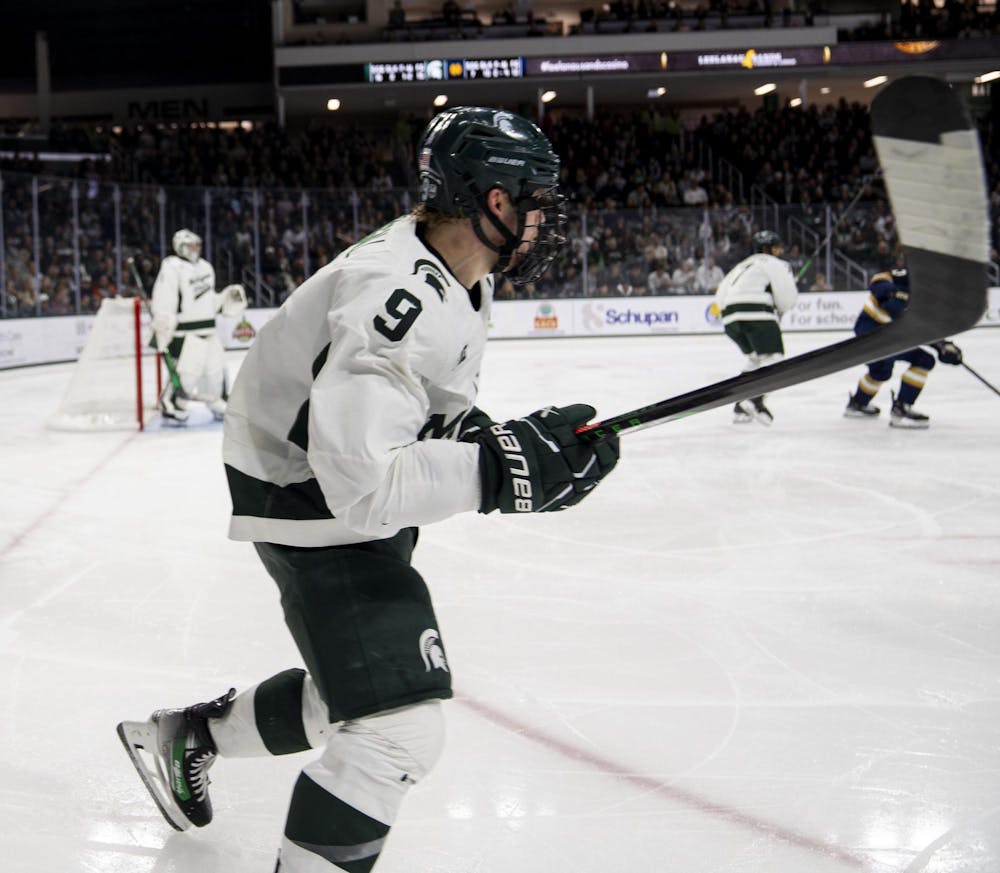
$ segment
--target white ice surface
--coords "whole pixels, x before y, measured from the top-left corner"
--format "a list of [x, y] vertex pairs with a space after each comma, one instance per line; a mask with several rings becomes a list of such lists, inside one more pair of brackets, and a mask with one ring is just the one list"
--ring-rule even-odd
[[[446, 705], [449, 739], [439, 767], [409, 795], [376, 873], [850, 873], [998, 873], [1000, 867], [1000, 399], [961, 367], [937, 366], [917, 407], [933, 418], [927, 432], [887, 428], [888, 388], [879, 421], [844, 420], [841, 410], [861, 368], [773, 394], [774, 427], [734, 426], [724, 408], [626, 436], [620, 467], [589, 500], [567, 513], [527, 517], [465, 515], [423, 530], [414, 561], [431, 588], [454, 676], [457, 698]], [[5, 873], [271, 873], [291, 785], [310, 755], [219, 762], [212, 773], [216, 821], [207, 829], [177, 835], [158, 816], [120, 747], [113, 726], [158, 708], [205, 700], [300, 663], [283, 623], [276, 592], [250, 546], [225, 539], [229, 505], [220, 458], [221, 428], [215, 425], [140, 434], [66, 434], [44, 429], [70, 376], [68, 365], [0, 373], [0, 445], [4, 508], [0, 522], [0, 866]], [[488, 350], [480, 405], [499, 419], [551, 403], [590, 402], [604, 418], [736, 374], [742, 363], [734, 345], [718, 336], [492, 342]], [[1000, 386], [1000, 331], [981, 329], [957, 338], [971, 366]], [[786, 336], [791, 354], [844, 338], [844, 334]]]

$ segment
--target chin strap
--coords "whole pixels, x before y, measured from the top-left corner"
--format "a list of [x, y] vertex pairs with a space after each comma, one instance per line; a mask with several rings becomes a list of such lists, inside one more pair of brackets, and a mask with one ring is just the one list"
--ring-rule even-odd
[[[515, 286], [537, 281], [565, 243], [564, 230], [566, 217], [562, 212], [563, 198], [553, 191], [542, 201], [533, 196], [519, 198], [514, 204], [517, 217], [517, 226], [515, 234], [488, 208], [487, 195], [482, 195], [478, 200], [478, 210], [471, 218], [473, 228], [480, 242], [500, 256], [493, 270], [504, 274]], [[512, 270], [510, 266], [517, 250], [522, 246], [528, 212], [538, 209], [544, 216], [543, 222], [538, 228], [538, 232]], [[481, 215], [486, 215], [490, 223], [504, 239], [499, 245], [488, 240], [482, 224]]]
[[[518, 223], [516, 234], [512, 233], [506, 225], [489, 209], [487, 199], [488, 195], [483, 195], [480, 199], [480, 209], [472, 217], [472, 225], [478, 239], [487, 247], [499, 255], [499, 259], [495, 267], [496, 272], [502, 272], [507, 269], [515, 252], [520, 245], [525, 226], [526, 212], [519, 208], [517, 209]], [[491, 224], [501, 235], [504, 241], [498, 245], [489, 240], [482, 227], [481, 220], [481, 215], [486, 215]]]

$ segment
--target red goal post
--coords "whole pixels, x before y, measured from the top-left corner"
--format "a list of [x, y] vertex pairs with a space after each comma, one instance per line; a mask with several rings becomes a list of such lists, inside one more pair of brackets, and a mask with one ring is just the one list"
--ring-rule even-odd
[[160, 356], [149, 344], [152, 333], [150, 313], [142, 298], [104, 298], [93, 323], [57, 411], [48, 424], [52, 429], [79, 431], [144, 429], [156, 412], [158, 398], [162, 388]]

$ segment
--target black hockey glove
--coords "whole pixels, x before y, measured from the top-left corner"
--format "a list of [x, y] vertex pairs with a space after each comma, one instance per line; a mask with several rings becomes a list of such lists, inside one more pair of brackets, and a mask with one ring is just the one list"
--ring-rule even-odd
[[477, 440], [487, 428], [491, 426], [494, 422], [487, 414], [477, 407], [472, 407], [462, 421], [459, 430], [458, 440], [462, 442], [473, 442]]
[[476, 439], [480, 447], [481, 513], [489, 513], [498, 508], [502, 513], [559, 511], [578, 503], [615, 467], [619, 457], [619, 441], [616, 436], [592, 445], [582, 442], [574, 431], [595, 416], [595, 409], [582, 403], [565, 407], [549, 407], [525, 417], [491, 425], [483, 430]]
[[931, 344], [937, 353], [939, 361], [944, 364], [957, 365], [961, 364], [963, 359], [962, 353], [958, 346], [949, 340], [943, 340]]

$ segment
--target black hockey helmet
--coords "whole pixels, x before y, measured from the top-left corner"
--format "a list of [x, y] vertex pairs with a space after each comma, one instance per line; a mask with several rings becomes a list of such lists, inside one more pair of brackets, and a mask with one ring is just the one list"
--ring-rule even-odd
[[905, 291], [909, 290], [908, 268], [904, 267], [891, 269], [891, 273], [892, 281], [894, 285], [901, 290]]
[[[501, 255], [496, 270], [504, 272], [522, 243], [527, 213], [541, 209], [545, 218], [530, 248], [506, 274], [516, 285], [534, 281], [545, 271], [564, 242], [565, 217], [562, 213], [563, 198], [557, 192], [560, 162], [548, 139], [534, 123], [511, 112], [481, 107], [457, 107], [439, 114], [429, 123], [420, 140], [418, 151], [421, 203], [449, 215], [470, 218], [480, 241]], [[518, 232], [513, 235], [486, 207], [488, 193], [497, 186], [508, 193], [518, 213]], [[484, 213], [506, 241], [499, 246], [489, 242], [482, 231], [480, 220]]]
[[783, 247], [781, 239], [777, 233], [771, 230], [761, 230], [753, 235], [752, 239], [753, 253], [765, 252], [769, 253], [775, 247]]

